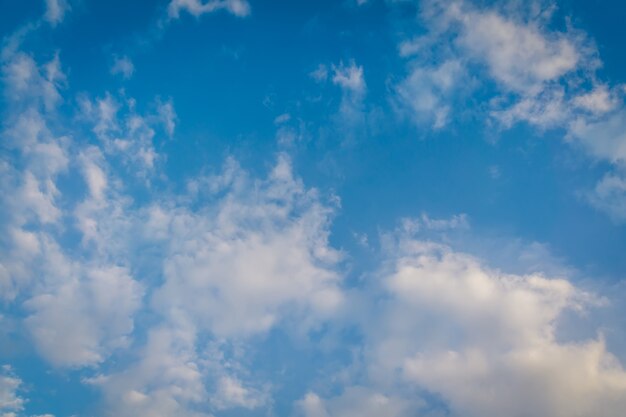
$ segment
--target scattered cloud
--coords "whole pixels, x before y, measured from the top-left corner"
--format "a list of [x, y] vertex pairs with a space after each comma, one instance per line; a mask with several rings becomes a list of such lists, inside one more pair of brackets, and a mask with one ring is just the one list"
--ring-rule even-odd
[[15, 413], [23, 410], [25, 400], [19, 396], [18, 391], [22, 383], [21, 379], [14, 375], [10, 366], [6, 365], [1, 366], [0, 379], [0, 412], [2, 416], [6, 416], [8, 417], [17, 415]]
[[[560, 343], [555, 334], [564, 311], [580, 312], [598, 305], [599, 300], [562, 278], [549, 278], [539, 274], [513, 275], [490, 269], [474, 258], [443, 245], [408, 238], [401, 240], [395, 251], [396, 260], [383, 276], [382, 285], [391, 298], [383, 304], [377, 320], [368, 322], [365, 328], [368, 335], [365, 364], [372, 384], [382, 384], [409, 383], [417, 389], [438, 395], [447, 403], [453, 415], [466, 416], [501, 415], [522, 416], [527, 414], [556, 416], [587, 415], [601, 409], [606, 416], [618, 416], [623, 408], [626, 389], [626, 374], [617, 358], [607, 351], [603, 338]], [[402, 317], [414, 317], [408, 321]]]
[[615, 173], [609, 173], [604, 176], [596, 185], [594, 189], [585, 195], [590, 204], [599, 210], [609, 215], [610, 218], [617, 223], [626, 223], [626, 177]]
[[121, 75], [125, 79], [130, 79], [132, 76], [135, 70], [133, 63], [129, 57], [125, 56], [119, 57], [115, 55], [113, 64], [110, 70], [111, 74], [116, 75]]
[[340, 87], [344, 90], [359, 96], [365, 93], [366, 86], [363, 74], [363, 66], [358, 66], [352, 61], [348, 66], [341, 62], [338, 66], [332, 65], [332, 82]]
[[46, 6], [45, 19], [53, 26], [55, 26], [63, 21], [65, 14], [71, 9], [67, 0], [46, 0]]
[[220, 10], [225, 10], [234, 15], [240, 17], [244, 17], [250, 14], [250, 4], [245, 0], [209, 0], [205, 1], [201, 0], [171, 0], [168, 6], [168, 15], [170, 19], [175, 19], [179, 18], [181, 11], [185, 11], [194, 16], [198, 17], [204, 14], [211, 13]]
[[410, 117], [419, 122], [430, 124], [435, 130], [443, 127], [449, 122], [451, 110], [449, 100], [463, 78], [463, 71], [461, 63], [457, 61], [451, 60], [434, 67], [425, 67], [417, 66], [411, 69], [409, 75], [395, 88], [402, 108], [406, 108]]

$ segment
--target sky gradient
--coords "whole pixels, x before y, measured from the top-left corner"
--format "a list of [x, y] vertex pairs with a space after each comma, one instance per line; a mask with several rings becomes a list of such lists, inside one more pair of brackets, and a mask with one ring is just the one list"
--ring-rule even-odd
[[626, 406], [626, 229], [626, 7], [620, 1], [346, 0], [293, 1], [281, 0], [0, 0], [0, 417], [274, 417], [622, 417]]

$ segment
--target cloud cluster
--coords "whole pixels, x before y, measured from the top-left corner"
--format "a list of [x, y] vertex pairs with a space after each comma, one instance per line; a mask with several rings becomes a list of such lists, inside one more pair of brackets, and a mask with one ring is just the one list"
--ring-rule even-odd
[[[420, 20], [426, 31], [423, 35], [403, 41], [399, 46], [400, 55], [408, 59], [407, 76], [397, 84], [395, 92], [399, 110], [420, 124], [427, 124], [438, 130], [451, 122], [451, 115], [462, 111], [469, 90], [486, 98], [479, 108], [489, 123], [507, 129], [522, 122], [540, 130], [555, 129], [563, 133], [565, 140], [584, 150], [592, 158], [609, 161], [615, 166], [613, 176], [623, 177], [626, 143], [624, 134], [626, 109], [624, 86], [604, 83], [596, 73], [602, 64], [594, 44], [585, 34], [568, 25], [565, 30], [554, 29], [556, 3], [549, 1], [518, 2], [509, 1], [487, 6], [470, 0], [447, 1], [429, 0], [420, 4]], [[623, 210], [615, 198], [605, 198], [603, 194], [591, 191], [593, 204], [617, 220], [624, 217]]]
[[617, 358], [608, 352], [603, 338], [561, 341], [556, 334], [567, 310], [579, 315], [599, 302], [595, 297], [580, 290], [565, 279], [546, 277], [540, 274], [522, 275], [507, 274], [487, 267], [475, 258], [444, 245], [415, 239], [401, 233], [386, 265], [381, 272], [380, 286], [371, 290], [377, 300], [374, 309], [361, 325], [366, 335], [362, 355], [358, 362], [366, 371], [356, 382], [369, 388], [347, 388], [340, 397], [324, 400], [314, 393], [307, 394], [298, 404], [305, 417], [365, 415], [369, 412], [390, 415], [431, 415], [433, 397], [444, 401], [452, 416], [584, 416], [589, 415], [620, 416], [626, 403], [626, 372]]
[[185, 11], [196, 17], [200, 16], [207, 13], [211, 13], [220, 10], [225, 10], [234, 15], [240, 17], [244, 17], [250, 14], [250, 4], [245, 0], [209, 0], [205, 2], [202, 0], [171, 0], [168, 6], [168, 15], [170, 19], [175, 19], [179, 18], [181, 11]]

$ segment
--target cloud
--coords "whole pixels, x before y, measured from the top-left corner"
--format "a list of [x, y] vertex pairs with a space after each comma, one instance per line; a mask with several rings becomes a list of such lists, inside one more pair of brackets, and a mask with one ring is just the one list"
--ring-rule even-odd
[[297, 402], [297, 409], [302, 417], [376, 417], [380, 416], [393, 417], [407, 417], [414, 414], [416, 406], [416, 402], [399, 397], [389, 396], [376, 392], [364, 387], [355, 386], [349, 387], [339, 396], [328, 399], [322, 399], [317, 394], [310, 392], [306, 394], [304, 398]]
[[[565, 31], [552, 30], [553, 8], [550, 2], [521, 2], [509, 1], [484, 7], [477, 2], [463, 0], [451, 2], [432, 0], [421, 4], [420, 19], [427, 32], [416, 38], [403, 41], [400, 45], [400, 55], [409, 59], [409, 76], [398, 85], [397, 94], [415, 114], [418, 121], [425, 122], [438, 129], [445, 124], [445, 117], [455, 110], [452, 105], [465, 85], [457, 81], [461, 74], [490, 96], [483, 104], [490, 116], [507, 129], [521, 121], [542, 128], [564, 127], [571, 119], [570, 102], [580, 109], [592, 112], [610, 108], [610, 99], [605, 87], [597, 84], [592, 74], [600, 65], [595, 47], [582, 33], [569, 28]], [[592, 91], [587, 91], [581, 86], [585, 77], [592, 85]], [[451, 65], [456, 65], [456, 71], [451, 72]], [[566, 95], [565, 85], [570, 86]], [[440, 75], [447, 75], [442, 81]]]
[[460, 61], [449, 60], [436, 67], [428, 67], [416, 66], [410, 70], [409, 75], [395, 88], [400, 104], [408, 109], [407, 113], [418, 122], [431, 124], [435, 130], [444, 127], [449, 121], [451, 110], [448, 100], [458, 87], [463, 75], [463, 71]]
[[57, 253], [52, 253], [57, 263], [49, 262], [46, 266], [55, 271], [63, 271], [69, 275], [47, 277], [48, 290], [29, 299], [24, 305], [31, 313], [26, 320], [26, 324], [30, 331], [42, 356], [56, 366], [69, 367], [78, 367], [97, 364], [103, 361], [113, 349], [124, 347], [129, 343], [127, 337], [133, 330], [133, 316], [140, 304], [143, 290], [132, 278], [127, 270], [121, 267], [91, 267], [77, 271], [74, 265], [69, 264]]
[[185, 11], [196, 17], [200, 16], [207, 13], [211, 13], [220, 10], [225, 10], [234, 15], [240, 17], [244, 17], [250, 15], [250, 4], [245, 0], [209, 0], [205, 2], [202, 0], [171, 0], [168, 6], [168, 15], [170, 19], [178, 19], [181, 11]]
[[13, 413], [23, 411], [25, 400], [18, 395], [18, 391], [22, 383], [21, 379], [14, 375], [10, 366], [6, 365], [1, 366], [0, 379], [0, 415], [8, 417], [15, 414]]
[[[340, 87], [345, 91], [347, 91], [356, 95], [361, 95], [365, 92], [366, 86], [363, 74], [363, 66], [357, 66], [353, 61], [348, 65], [341, 63], [337, 66], [333, 65], [332, 70], [332, 82]], [[314, 71], [315, 76], [319, 77], [319, 67], [316, 73]]]
[[329, 74], [327, 66], [323, 64], [319, 64], [316, 69], [309, 73], [309, 76], [319, 83], [324, 82], [328, 79], [328, 74]]
[[[28, 399], [24, 398], [21, 392], [25, 390], [24, 383], [21, 378], [18, 377], [10, 365], [2, 365], [0, 368], [0, 416], [5, 417], [23, 417], [27, 416], [23, 412]], [[55, 417], [51, 414], [46, 414], [44, 415], [32, 415], [29, 417]]]
[[125, 79], [130, 79], [133, 74], [135, 69], [133, 64], [131, 60], [127, 56], [119, 57], [115, 56], [113, 64], [110, 69], [111, 74], [116, 75], [121, 75]]
[[580, 117], [573, 121], [569, 128], [570, 137], [580, 143], [586, 151], [596, 158], [607, 160], [619, 165], [626, 163], [626, 107], [613, 112], [599, 120], [588, 119]]
[[170, 137], [174, 135], [175, 130], [177, 121], [177, 117], [175, 109], [173, 104], [171, 100], [163, 102], [159, 101], [158, 104], [157, 111], [158, 117], [165, 130]]
[[140, 351], [138, 363], [134, 363], [118, 374], [110, 375], [101, 375], [90, 379], [86, 382], [103, 388], [110, 412], [122, 417], [139, 415], [148, 416], [209, 416], [209, 414], [193, 411], [192, 405], [206, 400], [206, 392], [202, 379], [201, 369], [198, 363], [195, 345], [196, 340], [195, 327], [181, 315], [177, 315], [170, 324], [156, 327], [149, 331], [146, 344]]
[[513, 275], [490, 269], [474, 258], [442, 245], [404, 238], [396, 249], [397, 257], [388, 273], [384, 274], [382, 285], [391, 298], [383, 302], [380, 321], [365, 326], [368, 336], [365, 362], [371, 383], [388, 385], [404, 381], [419, 390], [433, 393], [446, 402], [453, 415], [466, 416], [505, 415], [584, 416], [600, 412], [607, 416], [618, 416], [623, 408], [626, 389], [626, 373], [615, 356], [608, 352], [603, 339], [560, 341], [556, 335], [561, 316], [567, 311], [581, 311], [594, 306], [598, 301], [563, 278], [548, 278], [539, 274]]
[[63, 21], [65, 14], [71, 9], [67, 1], [68, 0], [46, 0], [46, 6], [45, 19], [53, 26], [55, 26]]
[[176, 124], [176, 114], [171, 101], [156, 100], [156, 110], [152, 113], [140, 114], [136, 111], [135, 100], [122, 95], [115, 97], [108, 92], [102, 97], [91, 98], [85, 95], [79, 98], [80, 113], [79, 117], [90, 125], [92, 131], [100, 142], [107, 157], [118, 158], [128, 170], [128, 175], [145, 179], [155, 170], [156, 165], [161, 159], [155, 148], [155, 141], [157, 137], [157, 130], [163, 128], [169, 136], [173, 135]]
[[549, 32], [544, 28], [540, 19], [524, 21], [502, 15], [494, 10], [477, 10], [466, 4], [457, 2], [454, 7], [450, 7], [446, 18], [461, 25], [461, 30], [456, 42], [472, 58], [484, 63], [492, 77], [506, 89], [531, 95], [542, 88], [542, 84], [555, 80], [576, 69], [581, 65], [581, 52], [577, 40], [567, 33]]
[[163, 227], [171, 231], [164, 263], [165, 283], [155, 294], [155, 301], [159, 309], [184, 309], [204, 328], [219, 336], [244, 336], [265, 332], [285, 318], [284, 312], [290, 311], [290, 318], [300, 317], [300, 325], [305, 326], [308, 320], [329, 315], [341, 302], [342, 296], [339, 287], [339, 277], [332, 268], [340, 258], [339, 253], [328, 246], [326, 229], [331, 209], [319, 203], [316, 190], [306, 190], [300, 181], [292, 177], [290, 161], [282, 156], [266, 180], [253, 182], [235, 165], [229, 165], [223, 175], [191, 184], [192, 190], [198, 190], [225, 187], [226, 197], [197, 212], [190, 212], [184, 209], [164, 210]]
[[407, 75], [394, 86], [394, 101], [402, 114], [407, 115], [417, 123], [430, 125], [434, 129], [442, 129], [454, 115], [466, 110], [463, 92], [470, 88], [477, 93], [472, 99], [475, 115], [487, 120], [486, 125], [509, 129], [518, 124], [525, 123], [541, 131], [558, 130], [564, 133], [565, 140], [580, 148], [593, 158], [607, 161], [622, 166], [626, 155], [624, 87], [603, 82], [597, 71], [602, 65], [596, 46], [586, 34], [575, 29], [568, 20], [564, 31], [555, 29], [555, 4], [550, 1], [519, 2], [509, 1], [488, 5], [476, 1], [464, 0], [449, 2], [430, 0], [420, 4], [419, 19], [422, 35], [402, 41], [399, 46], [399, 55], [407, 60]]
[[596, 185], [592, 191], [586, 194], [586, 198], [592, 206], [605, 213], [617, 223], [626, 223], [626, 178], [618, 174], [610, 173], [604, 176]]

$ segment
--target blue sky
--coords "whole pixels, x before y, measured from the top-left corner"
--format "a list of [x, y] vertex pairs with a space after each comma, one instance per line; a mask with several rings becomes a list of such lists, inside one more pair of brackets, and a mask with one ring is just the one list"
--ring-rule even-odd
[[194, 416], [376, 417], [621, 416], [626, 406], [626, 93], [625, 6], [617, 1], [345, 0], [312, 2], [237, 0], [92, 1], [88, 0], [0, 0], [0, 138], [0, 417]]

